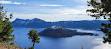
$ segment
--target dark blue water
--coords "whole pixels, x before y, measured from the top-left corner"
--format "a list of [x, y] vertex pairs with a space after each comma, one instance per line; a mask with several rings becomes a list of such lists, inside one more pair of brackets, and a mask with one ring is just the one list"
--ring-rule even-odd
[[[86, 32], [97, 33], [101, 35], [99, 36], [76, 36], [64, 38], [54, 38], [42, 36], [40, 36], [40, 43], [36, 43], [35, 45], [35, 49], [81, 49], [83, 45], [84, 49], [97, 49], [100, 47], [98, 46], [105, 45], [101, 42], [103, 41], [102, 38], [104, 34], [102, 32], [98, 31], [91, 30], [87, 30], [75, 29], [78, 30], [80, 32]], [[33, 46], [32, 45], [32, 43], [30, 39], [28, 39], [28, 37], [27, 33], [28, 33], [30, 29], [35, 29], [39, 32], [45, 29], [46, 28], [13, 28], [14, 30], [13, 34], [15, 35], [16, 46], [17, 45], [23, 48], [27, 47], [26, 48]]]

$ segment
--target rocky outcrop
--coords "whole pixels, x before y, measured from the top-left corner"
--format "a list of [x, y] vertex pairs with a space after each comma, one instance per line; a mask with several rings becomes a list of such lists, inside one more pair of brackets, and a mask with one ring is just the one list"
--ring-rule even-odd
[[87, 35], [94, 36], [98, 36], [98, 34], [89, 33], [85, 33], [77, 32], [77, 30], [71, 30], [63, 28], [57, 25], [53, 26], [44, 30], [40, 32], [39, 33], [40, 36], [47, 36], [56, 38], [65, 37], [70, 37], [76, 35]]
[[5, 43], [0, 43], [0, 49], [22, 49], [24, 48], [20, 48], [16, 46]]

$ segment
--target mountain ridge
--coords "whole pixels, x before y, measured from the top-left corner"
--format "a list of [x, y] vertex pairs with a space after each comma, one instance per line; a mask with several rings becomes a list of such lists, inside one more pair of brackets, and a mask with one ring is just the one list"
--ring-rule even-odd
[[21, 19], [17, 18], [16, 20], [12, 22], [13, 26], [16, 27], [20, 27], [33, 28], [46, 28], [50, 27], [54, 25], [60, 25], [61, 27], [68, 28], [74, 28], [87, 29], [99, 29], [101, 27], [101, 23], [106, 23], [110, 22], [107, 20], [89, 20], [75, 21], [65, 21], [51, 22], [47, 22], [43, 20], [36, 18], [30, 20], [28, 19]]

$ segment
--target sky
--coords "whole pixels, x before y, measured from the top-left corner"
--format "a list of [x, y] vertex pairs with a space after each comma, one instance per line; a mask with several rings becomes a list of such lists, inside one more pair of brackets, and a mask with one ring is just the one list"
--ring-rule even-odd
[[7, 9], [7, 14], [8, 14], [12, 13], [14, 17], [13, 17], [12, 21], [16, 19], [17, 18], [25, 19], [29, 19], [38, 18], [49, 22], [62, 21], [72, 21], [87, 20], [93, 20], [96, 18], [93, 18], [86, 13], [86, 10], [90, 8], [90, 7], [87, 6], [87, 0], [0, 0], [0, 2], [4, 7], [6, 11]]

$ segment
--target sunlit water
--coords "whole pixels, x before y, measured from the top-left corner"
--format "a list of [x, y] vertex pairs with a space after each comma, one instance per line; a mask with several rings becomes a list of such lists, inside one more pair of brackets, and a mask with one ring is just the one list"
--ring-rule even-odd
[[[102, 38], [104, 35], [101, 31], [87, 30], [76, 29], [77, 31], [81, 32], [96, 33], [100, 35], [98, 36], [76, 36], [64, 38], [54, 38], [42, 36], [40, 36], [40, 43], [36, 43], [35, 45], [35, 49], [81, 49], [83, 47], [85, 49], [110, 49], [111, 47], [109, 44], [105, 44], [101, 41], [103, 41]], [[28, 37], [27, 33], [28, 33], [30, 29], [35, 29], [39, 32], [45, 29], [46, 28], [13, 28], [14, 30], [13, 35], [14, 33], [15, 37], [16, 45], [20, 46], [21, 48], [25, 48], [26, 47], [27, 48], [32, 46], [32, 43], [30, 39], [28, 39]]]

